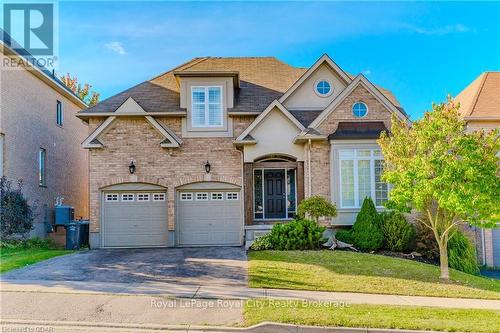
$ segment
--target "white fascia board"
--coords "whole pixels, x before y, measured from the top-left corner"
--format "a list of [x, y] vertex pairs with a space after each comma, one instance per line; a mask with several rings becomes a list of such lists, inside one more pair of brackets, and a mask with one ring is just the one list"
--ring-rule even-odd
[[284, 103], [289, 96], [296, 90], [300, 87], [305, 80], [313, 74], [320, 65], [326, 62], [333, 70], [337, 74], [344, 80], [346, 84], [350, 84], [352, 80], [328, 55], [325, 54], [317, 60], [289, 89], [280, 97], [279, 102]]
[[235, 141], [244, 141], [244, 138], [252, 132], [267, 116], [275, 107], [279, 109], [299, 130], [303, 131], [305, 128], [278, 100], [274, 100], [245, 130]]
[[91, 143], [92, 141], [105, 132], [116, 119], [117, 118], [113, 116], [109, 117], [100, 125], [83, 141], [82, 146], [84, 148], [103, 148], [102, 144], [95, 144]]

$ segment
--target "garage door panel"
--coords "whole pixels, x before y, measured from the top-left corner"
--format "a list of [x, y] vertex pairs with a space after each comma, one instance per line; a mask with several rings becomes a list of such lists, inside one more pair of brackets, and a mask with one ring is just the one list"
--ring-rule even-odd
[[[241, 245], [242, 233], [241, 231], [242, 227], [241, 204], [239, 200], [227, 200], [227, 192], [223, 192], [223, 200], [212, 200], [212, 193], [221, 193], [221, 191], [213, 191], [205, 190], [204, 193], [208, 193], [209, 200], [196, 200], [196, 192], [193, 192], [193, 200], [180, 200], [182, 191], [179, 194], [179, 198], [177, 206], [178, 211], [179, 239], [179, 245], [189, 246], [190, 245], [198, 246], [209, 245]], [[230, 191], [232, 194], [236, 191]], [[238, 190], [238, 198], [240, 197]]]
[[494, 266], [499, 267], [500, 267], [500, 228], [496, 227], [498, 228], [493, 229], [492, 232], [492, 236], [493, 258], [493, 262]]
[[[158, 201], [153, 201], [152, 197], [154, 193], [162, 193], [166, 196], [165, 192], [135, 192], [129, 191], [125, 193], [134, 195], [134, 201], [123, 201], [123, 197], [120, 194], [117, 201], [108, 201], [104, 200], [102, 204], [103, 210], [102, 218], [103, 234], [103, 242], [105, 247], [137, 247], [160, 246], [167, 246], [168, 237], [167, 220], [167, 204], [166, 200]], [[139, 193], [150, 193], [150, 201], [136, 201]]]

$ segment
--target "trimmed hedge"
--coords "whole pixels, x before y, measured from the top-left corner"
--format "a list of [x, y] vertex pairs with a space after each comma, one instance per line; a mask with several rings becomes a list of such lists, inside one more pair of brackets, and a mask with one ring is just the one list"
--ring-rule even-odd
[[479, 268], [477, 262], [476, 252], [475, 248], [470, 239], [461, 232], [457, 230], [449, 240], [448, 243], [448, 251], [449, 267], [459, 270], [466, 273], [477, 275], [479, 274]]

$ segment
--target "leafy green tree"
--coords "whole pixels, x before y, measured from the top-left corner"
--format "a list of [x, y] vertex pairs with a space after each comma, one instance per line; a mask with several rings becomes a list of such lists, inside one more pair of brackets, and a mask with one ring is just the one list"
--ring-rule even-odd
[[71, 76], [68, 72], [65, 76], [60, 76], [60, 80], [83, 101], [90, 106], [92, 106], [98, 103], [100, 95], [99, 93], [90, 90], [92, 86], [86, 82], [82, 87], [82, 84], [78, 83], [78, 80], [76, 76]]
[[423, 118], [415, 122], [411, 126], [393, 117], [390, 135], [383, 133], [378, 142], [382, 149], [385, 161], [383, 179], [392, 184], [391, 201], [400, 209], [416, 209], [423, 213], [419, 221], [432, 230], [438, 244], [440, 255], [441, 279], [449, 279], [447, 244], [455, 232], [457, 224], [463, 221], [483, 227], [493, 226], [492, 216], [500, 212], [500, 199], [499, 160], [496, 155], [500, 148], [500, 144], [498, 131], [492, 131], [487, 133], [483, 131], [471, 132], [466, 131], [466, 123], [459, 117], [458, 106], [449, 96], [447, 102], [433, 105], [433, 110], [425, 113]]
[[27, 199], [22, 192], [22, 182], [19, 180], [17, 188], [13, 188], [11, 183], [5, 176], [0, 178], [0, 233], [1, 239], [5, 240], [17, 235], [25, 237], [33, 227], [34, 213], [34, 207], [30, 206]]
[[331, 203], [323, 197], [318, 195], [319, 196], [313, 196], [306, 199], [302, 200], [298, 206], [297, 213], [298, 218], [305, 218], [307, 214], [311, 218], [316, 222], [318, 222], [319, 217], [333, 217], [337, 216], [337, 211], [335, 205]]

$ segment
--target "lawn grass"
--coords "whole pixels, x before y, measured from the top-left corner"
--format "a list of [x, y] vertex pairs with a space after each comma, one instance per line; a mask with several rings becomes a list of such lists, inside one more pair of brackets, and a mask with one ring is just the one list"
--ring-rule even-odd
[[249, 252], [249, 286], [256, 288], [273, 288], [351, 292], [406, 295], [493, 299], [500, 299], [500, 280], [471, 275], [451, 269], [450, 274], [450, 282], [442, 282], [439, 278], [439, 267], [414, 261], [371, 254], [342, 251], [322, 250], [324, 251], [259, 251]]
[[481, 333], [486, 332], [500, 332], [500, 310], [455, 309], [423, 307], [376, 305], [356, 305], [340, 306], [334, 303], [328, 304], [307, 303], [302, 301], [284, 301], [257, 299], [259, 300], [248, 300], [245, 305], [244, 314], [245, 325], [253, 325], [265, 321], [303, 325], [341, 327], [354, 327], [423, 330], [473, 332]]
[[58, 249], [36, 248], [0, 248], [0, 273], [19, 268], [58, 256], [66, 254], [73, 252], [73, 251]]

